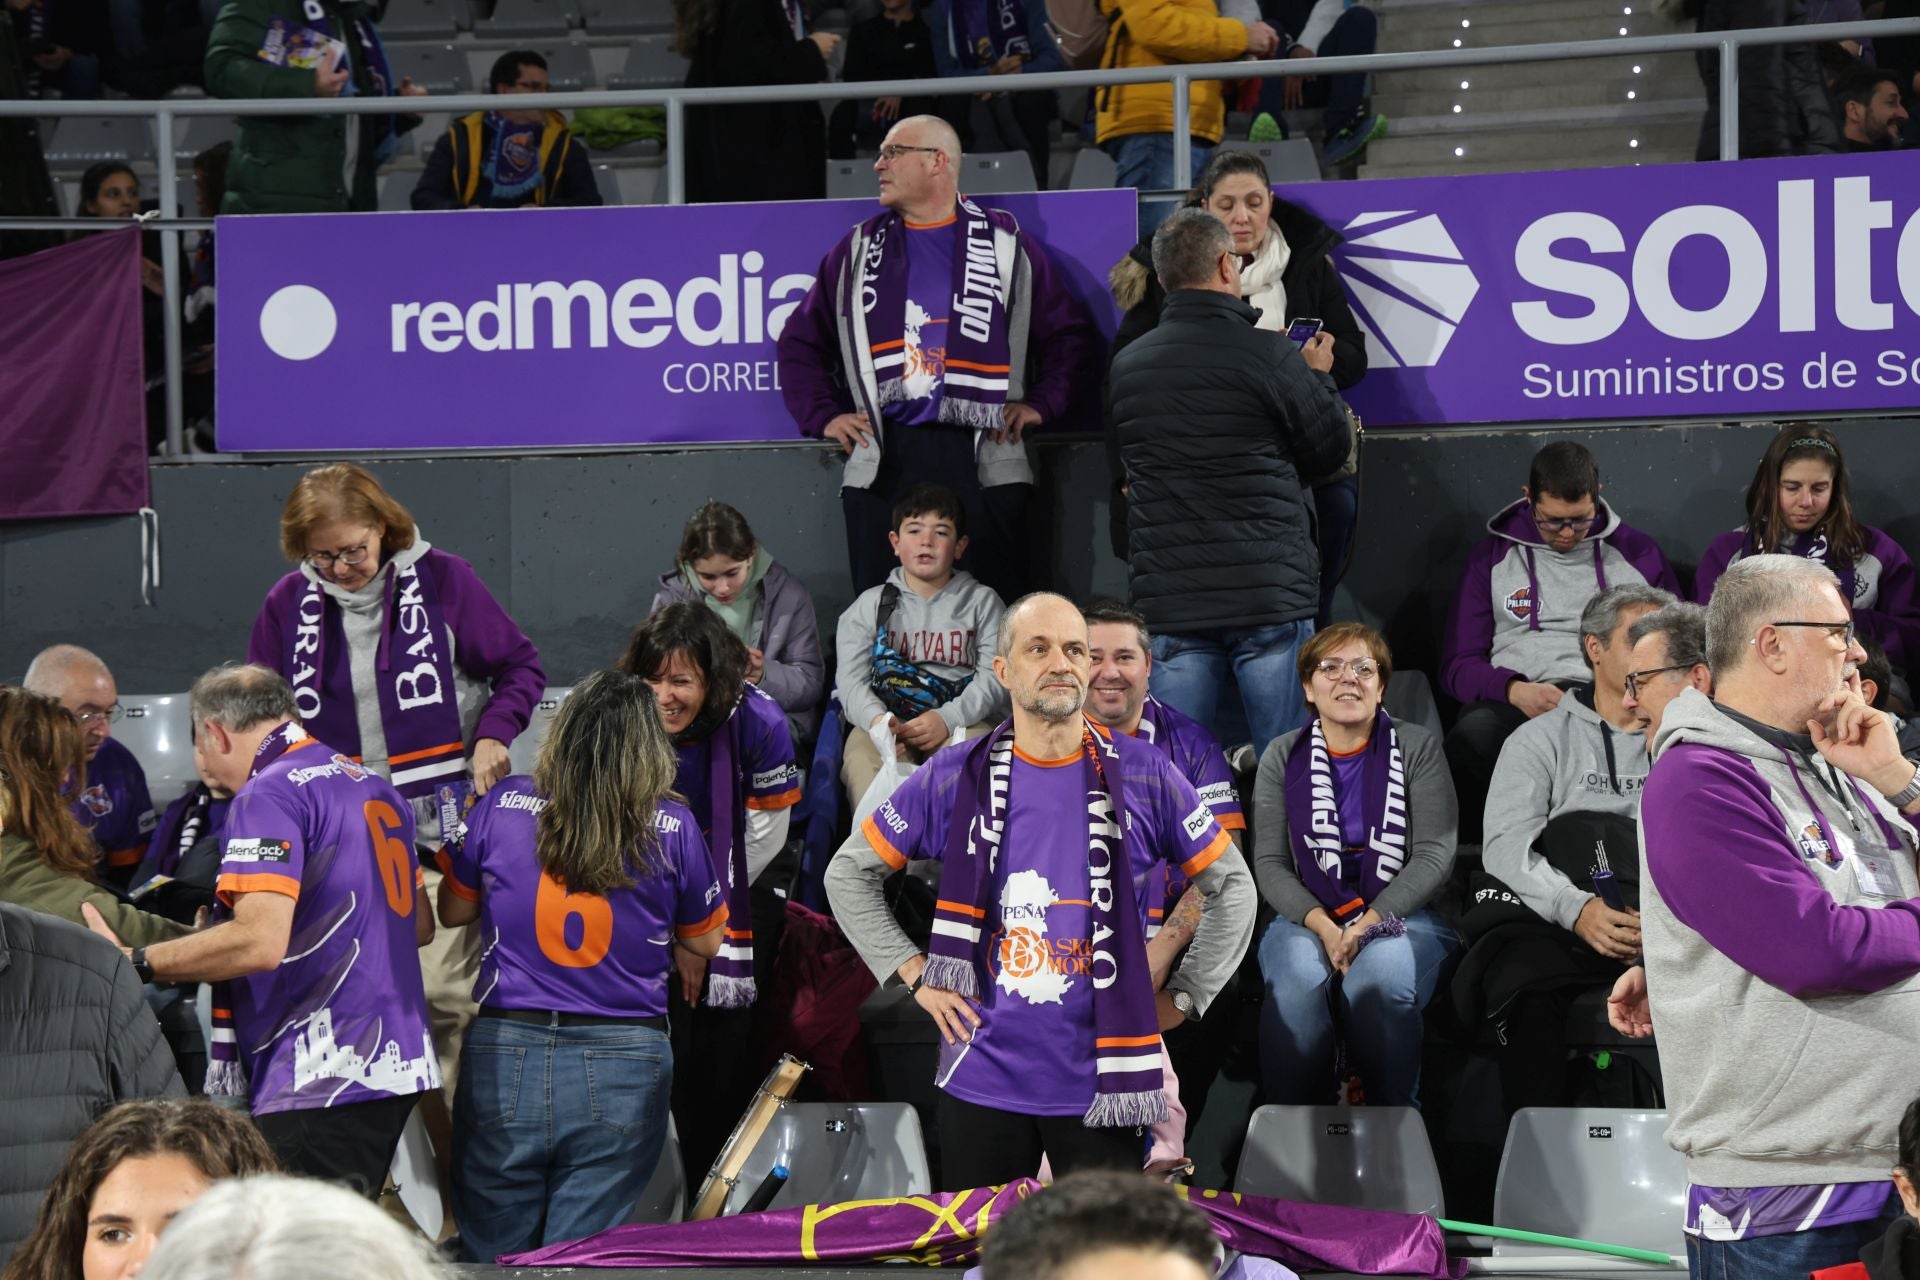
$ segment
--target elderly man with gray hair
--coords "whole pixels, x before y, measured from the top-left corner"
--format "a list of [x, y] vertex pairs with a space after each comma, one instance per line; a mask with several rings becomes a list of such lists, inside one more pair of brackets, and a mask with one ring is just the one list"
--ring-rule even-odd
[[1710, 695], [1713, 681], [1706, 655], [1706, 608], [1681, 601], [1641, 617], [1628, 628], [1629, 660], [1624, 682], [1623, 707], [1634, 715], [1651, 752], [1665, 706], [1689, 687]]
[[1114, 357], [1107, 386], [1110, 456], [1128, 489], [1129, 600], [1152, 628], [1151, 694], [1214, 732], [1219, 697], [1230, 666], [1237, 674], [1255, 753], [1302, 722], [1303, 694], [1294, 663], [1298, 649], [1313, 633], [1320, 595], [1320, 567], [1307, 477], [1330, 474], [1346, 461], [1354, 426], [1331, 377], [1331, 347], [1313, 347], [1304, 356], [1283, 334], [1255, 328], [1259, 312], [1241, 299], [1238, 258], [1224, 224], [1203, 208], [1175, 212], [1153, 236], [1152, 263], [1166, 293], [1160, 325]]
[[[1649, 759], [1635, 716], [1622, 705], [1630, 651], [1628, 630], [1642, 618], [1677, 601], [1664, 589], [1636, 583], [1610, 588], [1589, 600], [1580, 619], [1582, 656], [1593, 680], [1569, 690], [1556, 707], [1523, 724], [1507, 739], [1496, 765], [1485, 808], [1483, 862], [1492, 886], [1483, 885], [1463, 925], [1473, 945], [1454, 980], [1454, 998], [1467, 1026], [1488, 1021], [1497, 1041], [1506, 1108], [1567, 1105], [1565, 1025], [1569, 1008], [1579, 992], [1611, 983], [1640, 950], [1640, 923], [1633, 903], [1634, 825]], [[1596, 879], [1593, 872], [1605, 868], [1615, 876]], [[1603, 845], [1608, 857], [1596, 857], [1595, 843]]]
[[1668, 1140], [1687, 1160], [1690, 1185], [1685, 1224], [1693, 1275], [1797, 1276], [1851, 1262], [1901, 1211], [1886, 1174], [1898, 1159], [1898, 1129], [1920, 1040], [1920, 888], [1910, 814], [1920, 807], [1920, 770], [1901, 755], [1892, 721], [1861, 701], [1855, 668], [1865, 658], [1835, 576], [1819, 562], [1785, 554], [1744, 558], [1717, 581], [1705, 623], [1716, 700], [1685, 690], [1664, 709], [1642, 804], [1644, 942], [1652, 1025], [1658, 1035], [1668, 1094]]

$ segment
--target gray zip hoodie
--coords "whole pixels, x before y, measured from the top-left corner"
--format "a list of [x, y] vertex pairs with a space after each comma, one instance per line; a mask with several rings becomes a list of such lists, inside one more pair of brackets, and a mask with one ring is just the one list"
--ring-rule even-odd
[[1899, 1119], [1913, 1092], [1914, 1061], [1920, 1050], [1920, 905], [1913, 828], [1875, 792], [1818, 760], [1805, 737], [1753, 725], [1689, 689], [1665, 710], [1642, 806], [1642, 927], [1652, 1016], [1669, 1093], [1668, 1143], [1685, 1156], [1693, 1183], [1713, 1187], [1796, 1186], [1883, 1181], [1897, 1157]]
[[1483, 859], [1486, 870], [1506, 883], [1536, 915], [1570, 930], [1593, 892], [1574, 884], [1532, 847], [1550, 821], [1566, 812], [1607, 813], [1638, 820], [1638, 801], [1649, 767], [1643, 733], [1616, 728], [1602, 719], [1587, 701], [1591, 687], [1581, 687], [1563, 697], [1557, 708], [1528, 721], [1509, 737], [1495, 766], [1485, 810]]
[[[931, 598], [920, 597], [907, 582], [902, 568], [895, 567], [886, 580], [900, 591], [900, 600], [889, 624], [890, 645], [904, 657], [947, 679], [974, 678], [957, 697], [937, 710], [952, 730], [1010, 715], [1010, 698], [991, 671], [1004, 604], [996, 593], [961, 569]], [[838, 620], [836, 683], [849, 726], [863, 732], [887, 709], [871, 689], [872, 651], [882, 587], [863, 592]]]

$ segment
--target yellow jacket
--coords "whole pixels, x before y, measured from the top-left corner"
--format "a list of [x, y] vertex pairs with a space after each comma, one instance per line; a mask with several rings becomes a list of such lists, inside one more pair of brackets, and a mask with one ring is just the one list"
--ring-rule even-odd
[[[1112, 20], [1102, 68], [1152, 67], [1234, 60], [1248, 51], [1248, 29], [1242, 21], [1220, 17], [1214, 0], [1102, 0], [1102, 9]], [[1097, 142], [1136, 134], [1171, 133], [1174, 125], [1171, 84], [1106, 85], [1096, 90]], [[1217, 143], [1225, 131], [1225, 93], [1220, 81], [1208, 80], [1190, 84], [1190, 134]]]

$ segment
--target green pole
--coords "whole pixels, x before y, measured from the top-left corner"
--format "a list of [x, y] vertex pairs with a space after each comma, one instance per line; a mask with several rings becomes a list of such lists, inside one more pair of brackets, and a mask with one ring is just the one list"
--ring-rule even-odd
[[1675, 1257], [1665, 1253], [1568, 1237], [1445, 1219], [1436, 1219], [1443, 1229], [1463, 1234], [1490, 1236], [1529, 1243], [1570, 1249], [1618, 1257], [1670, 1267], [1676, 1265]]

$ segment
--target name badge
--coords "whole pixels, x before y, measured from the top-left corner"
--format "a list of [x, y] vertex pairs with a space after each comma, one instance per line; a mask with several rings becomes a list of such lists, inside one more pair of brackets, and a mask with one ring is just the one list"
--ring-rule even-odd
[[1852, 859], [1858, 887], [1862, 893], [1871, 897], [1892, 899], [1904, 897], [1891, 852], [1884, 850], [1871, 852], [1856, 851]]

